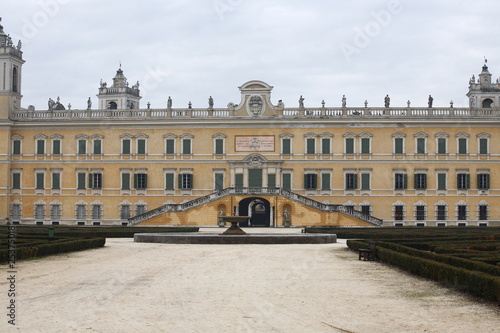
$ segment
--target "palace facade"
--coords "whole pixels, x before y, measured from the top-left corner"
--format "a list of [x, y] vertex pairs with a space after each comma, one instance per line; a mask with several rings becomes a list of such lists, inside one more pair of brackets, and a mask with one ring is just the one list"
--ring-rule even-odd
[[431, 98], [426, 108], [402, 107], [342, 107], [287, 107], [281, 101], [273, 103], [271, 97], [273, 87], [262, 81], [249, 81], [240, 86], [241, 101], [237, 104], [229, 103], [227, 108], [214, 108], [210, 99], [207, 108], [173, 108], [169, 100], [164, 109], [140, 108], [140, 83], [130, 86], [121, 68], [116, 73], [111, 85], [101, 82], [97, 93], [98, 104], [93, 108], [90, 99], [87, 110], [68, 110], [58, 101], [50, 101], [45, 111], [22, 107], [22, 67], [24, 62], [20, 44], [14, 45], [0, 25], [0, 167], [4, 177], [0, 177], [0, 221], [18, 224], [127, 225], [218, 225], [221, 215], [250, 216], [248, 224], [256, 226], [355, 225], [414, 226], [500, 226], [500, 146], [493, 143], [500, 141], [500, 83], [493, 81], [485, 63], [478, 77], [469, 80], [469, 108], [433, 107]]

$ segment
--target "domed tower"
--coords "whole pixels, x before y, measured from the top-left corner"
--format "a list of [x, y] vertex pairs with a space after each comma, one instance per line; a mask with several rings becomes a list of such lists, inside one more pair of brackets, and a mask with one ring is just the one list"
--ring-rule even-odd
[[10, 36], [5, 33], [1, 24], [0, 25], [0, 119], [8, 119], [10, 110], [20, 108], [22, 98], [21, 91], [22, 65], [26, 62], [22, 59], [21, 42], [20, 40], [15, 46]]
[[498, 78], [495, 83], [492, 83], [492, 74], [489, 72], [486, 59], [482, 68], [482, 72], [479, 75], [477, 82], [474, 76], [470, 79], [469, 84], [469, 90], [467, 94], [469, 98], [469, 104], [470, 108], [476, 109], [481, 108], [496, 108], [500, 107], [500, 84]]
[[130, 88], [126, 77], [124, 75], [120, 64], [120, 68], [117, 71], [115, 76], [113, 79], [113, 83], [111, 87], [108, 87], [106, 82], [102, 82], [101, 80], [98, 97], [99, 103], [99, 109], [139, 109], [139, 102], [142, 97], [140, 96], [139, 83], [138, 82]]

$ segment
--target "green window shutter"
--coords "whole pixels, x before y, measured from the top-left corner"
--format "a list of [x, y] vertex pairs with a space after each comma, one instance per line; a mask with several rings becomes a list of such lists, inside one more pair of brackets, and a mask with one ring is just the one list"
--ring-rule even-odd
[[306, 150], [307, 148], [306, 154], [315, 154], [315, 139], [311, 138], [308, 138], [306, 141], [307, 146]]
[[243, 188], [243, 174], [236, 174], [235, 177], [235, 187], [238, 188]]
[[88, 188], [93, 188], [94, 184], [94, 174], [90, 173], [88, 177]]
[[446, 174], [444, 174], [440, 173], [439, 175], [438, 173], [438, 190], [446, 190]]
[[131, 151], [131, 141], [129, 139], [125, 139], [123, 140], [122, 141], [122, 154], [129, 155]]
[[354, 138], [347, 138], [345, 139], [346, 149], [346, 154], [354, 154]]
[[417, 154], [424, 154], [426, 153], [425, 148], [425, 138], [418, 138], [417, 141]]
[[466, 174], [466, 189], [470, 189], [470, 174]]
[[222, 139], [216, 139], [215, 142], [215, 154], [219, 155], [223, 154], [223, 144], [224, 140]]
[[60, 189], [60, 174], [58, 173], [53, 173], [52, 176], [52, 189]]
[[369, 190], [370, 188], [370, 174], [369, 174], [363, 173], [365, 174], [361, 174], [361, 189], [364, 190]]
[[324, 190], [330, 190], [331, 188], [330, 184], [331, 180], [331, 175], [326, 173], [323, 173], [321, 176], [321, 189]]
[[370, 139], [368, 138], [362, 138], [361, 141], [361, 145], [362, 145], [361, 149], [361, 153], [364, 154], [370, 154]]
[[41, 155], [44, 154], [45, 154], [45, 141], [43, 140], [37, 140], [37, 154]]
[[102, 153], [101, 146], [101, 140], [94, 140], [93, 143], [93, 154], [98, 155], [100, 155]]
[[424, 174], [422, 175], [423, 179], [423, 189], [427, 189], [427, 174]]
[[331, 153], [330, 144], [331, 140], [328, 138], [323, 138], [322, 141], [322, 154], [329, 154]]
[[458, 139], [459, 149], [458, 153], [461, 154], [467, 154], [467, 139], [463, 138]]
[[78, 140], [78, 154], [86, 154], [86, 140]]
[[137, 189], [138, 187], [138, 176], [139, 178], [138, 174], [134, 174], [134, 188]]
[[191, 154], [191, 140], [189, 139], [184, 139], [182, 140], [183, 146], [183, 154]]
[[291, 174], [285, 173], [286, 174], [282, 174], [282, 188], [286, 190], [291, 190]]
[[144, 139], [139, 139], [137, 142], [137, 153], [142, 155], [146, 154], [146, 140]]
[[121, 189], [124, 190], [130, 190], [130, 174], [128, 173], [122, 173], [122, 184]]
[[19, 173], [13, 173], [12, 178], [13, 181], [12, 186], [13, 189], [20, 189], [21, 187], [21, 174]]
[[354, 173], [353, 178], [354, 189], [357, 189], [358, 187], [358, 176], [359, 175], [355, 174]]
[[54, 140], [52, 143], [52, 154], [55, 155], [60, 155], [61, 153], [61, 141], [59, 140]]
[[488, 140], [485, 138], [483, 138], [479, 140], [479, 153], [482, 154], [487, 154], [488, 152]]
[[36, 189], [44, 189], [44, 176], [46, 176], [42, 173], [37, 173], [36, 176]]
[[486, 189], [490, 189], [490, 175], [488, 174], [486, 174]]
[[21, 141], [19, 140], [14, 140], [13, 143], [13, 154], [18, 155], [22, 154], [21, 153]]
[[403, 154], [403, 139], [401, 138], [395, 138], [395, 154]]
[[85, 182], [86, 174], [84, 173], [78, 173], [77, 178], [77, 189], [85, 189]]
[[170, 154], [170, 155], [174, 154], [174, 140], [172, 139], [167, 139], [166, 142], [166, 154]]
[[165, 176], [165, 189], [168, 190], [174, 190], [174, 174], [171, 173], [167, 173]]
[[224, 179], [224, 174], [220, 173], [216, 173], [218, 174], [215, 174], [215, 190], [222, 190], [224, 187], [223, 181]]
[[408, 176], [409, 175], [405, 174], [403, 176], [403, 183], [404, 181], [403, 185], [404, 189], [407, 189], [408, 187]]
[[438, 138], [438, 154], [446, 154], [446, 139], [444, 138]]
[[275, 188], [276, 186], [276, 175], [274, 174], [268, 174], [268, 188]]
[[178, 177], [178, 187], [179, 189], [183, 189], [183, 174], [179, 174]]
[[282, 154], [291, 154], [291, 139], [285, 138], [287, 139], [282, 139]]

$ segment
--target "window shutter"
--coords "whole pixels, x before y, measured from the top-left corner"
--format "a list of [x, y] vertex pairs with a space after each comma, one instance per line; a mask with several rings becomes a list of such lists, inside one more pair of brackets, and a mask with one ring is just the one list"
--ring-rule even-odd
[[362, 185], [361, 183], [362, 190], [369, 190], [370, 188], [370, 174], [363, 174], [361, 175], [361, 179]]
[[144, 185], [143, 183], [144, 187], [142, 188], [147, 189], [147, 182], [148, 178], [147, 176], [149, 175], [145, 174], [144, 175]]
[[20, 189], [21, 174], [19, 173], [13, 173], [13, 183], [12, 188], [15, 189]]
[[122, 190], [130, 190], [130, 174], [128, 173], [122, 173]]
[[174, 174], [169, 173], [169, 174], [164, 175], [166, 176], [166, 190], [174, 190]]
[[17, 155], [21, 154], [21, 141], [19, 140], [14, 140], [13, 143], [13, 154]]
[[93, 145], [94, 145], [93, 150], [93, 154], [100, 155], [101, 153], [101, 140], [94, 140]]
[[311, 138], [308, 138], [307, 141], [307, 154], [315, 154], [315, 139]]
[[224, 175], [220, 173], [216, 173], [215, 176], [215, 190], [222, 190], [224, 185], [223, 184], [223, 177]]
[[487, 154], [488, 152], [487, 139], [483, 138], [479, 140], [479, 146], [480, 144], [479, 151], [480, 149], [479, 153], [482, 154]]
[[291, 154], [291, 140], [287, 138], [288, 139], [283, 139], [282, 142], [283, 147], [282, 148], [282, 153], [285, 154]]
[[466, 189], [470, 189], [470, 174], [466, 174]]
[[402, 154], [403, 152], [403, 139], [401, 138], [395, 138], [395, 153], [398, 154]]
[[235, 177], [235, 187], [238, 188], [243, 188], [243, 174], [236, 174]]
[[183, 175], [181, 174], [179, 174], [178, 177], [178, 187], [179, 189], [183, 189], [183, 184], [182, 179]]
[[490, 175], [488, 174], [486, 174], [486, 189], [490, 189]]
[[322, 173], [322, 177], [321, 182], [322, 180], [321, 189], [324, 190], [329, 190], [331, 189], [330, 184], [330, 174], [324, 173], [323, 175]]
[[77, 182], [77, 188], [80, 189], [85, 189], [85, 178], [86, 174], [84, 173], [78, 173]]
[[330, 154], [330, 141], [332, 141], [328, 138], [323, 138], [322, 141], [322, 154]]
[[130, 145], [131, 147], [130, 143], [131, 143], [129, 139], [124, 139], [122, 142], [122, 154], [130, 154]]
[[215, 142], [215, 154], [219, 154], [217, 155], [223, 154], [223, 139], [216, 139]]
[[167, 139], [166, 142], [166, 154], [174, 154], [174, 140], [170, 139]]
[[422, 174], [423, 180], [423, 189], [426, 189], [427, 187], [427, 174]]
[[446, 174], [438, 174], [438, 190], [446, 190]]
[[439, 138], [438, 141], [438, 153], [441, 154], [445, 154], [446, 152], [446, 139], [444, 138]]
[[268, 174], [268, 186], [269, 188], [273, 188], [276, 187], [276, 175], [274, 174]]
[[362, 138], [361, 141], [362, 147], [361, 147], [363, 155], [364, 154], [369, 154], [370, 152], [370, 139], [368, 138]]
[[183, 154], [191, 154], [191, 140], [189, 139], [185, 139], [181, 142], [183, 142]]
[[61, 141], [59, 140], [55, 140], [53, 141], [52, 154], [55, 155], [60, 155], [61, 151], [60, 147]]
[[354, 152], [354, 139], [352, 138], [346, 138], [346, 142], [345, 140], [346, 146], [346, 154], [353, 154]]
[[287, 173], [286, 173], [282, 175], [283, 184], [282, 182], [282, 188], [286, 190], [290, 190], [291, 188], [291, 174]]
[[37, 140], [37, 154], [44, 154], [45, 152], [45, 141], [43, 140]]
[[459, 154], [465, 154], [467, 153], [467, 149], [466, 145], [467, 141], [465, 138], [461, 138], [457, 141], [459, 141]]
[[52, 176], [52, 189], [60, 189], [60, 174], [58, 173], [53, 173]]
[[138, 145], [137, 150], [138, 150], [137, 153], [140, 154], [146, 154], [146, 140], [142, 139], [139, 139], [137, 142]]
[[79, 140], [78, 143], [78, 154], [86, 154], [86, 140]]
[[89, 174], [88, 182], [88, 186], [89, 188], [93, 188], [93, 184], [94, 178], [92, 173]]
[[37, 173], [36, 176], [36, 189], [44, 189], [44, 176], [46, 176], [42, 173]]
[[407, 189], [408, 187], [408, 176], [409, 175], [405, 174], [403, 176], [403, 185], [404, 189]]

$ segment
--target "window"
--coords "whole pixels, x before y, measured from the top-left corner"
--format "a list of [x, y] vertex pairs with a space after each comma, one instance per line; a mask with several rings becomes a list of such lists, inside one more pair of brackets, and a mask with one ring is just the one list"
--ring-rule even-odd
[[122, 173], [121, 176], [121, 190], [130, 190], [130, 173]]
[[235, 174], [235, 186], [238, 190], [239, 189], [243, 188], [243, 174]]
[[446, 190], [447, 188], [447, 177], [446, 173], [438, 173], [437, 176], [437, 189], [440, 190]]
[[486, 205], [480, 205], [478, 206], [479, 214], [479, 220], [487, 220], [488, 218], [488, 209], [487, 211], [488, 206]]
[[100, 173], [90, 173], [89, 176], [89, 188], [94, 189], [101, 189], [102, 187], [102, 174]]
[[214, 176], [214, 182], [215, 180], [214, 189], [217, 190], [222, 190], [224, 187], [224, 174], [222, 173], [216, 173]]
[[59, 173], [52, 173], [52, 189], [60, 189], [60, 178], [61, 174]]
[[477, 186], [479, 190], [488, 190], [490, 186], [490, 175], [488, 174], [478, 174], [477, 177]]
[[461, 154], [467, 154], [467, 139], [465, 138], [459, 138], [458, 141], [458, 153]]
[[460, 220], [466, 220], [467, 218], [467, 206], [465, 205], [458, 205], [457, 208], [457, 219]]
[[427, 188], [427, 175], [422, 173], [418, 173], [414, 175], [414, 188], [418, 190], [423, 190]]
[[365, 215], [369, 215], [367, 216], [371, 215], [371, 206], [369, 205], [361, 205], [360, 208], [361, 206], [361, 212]]
[[402, 190], [407, 189], [407, 175], [402, 173], [396, 173], [394, 176], [394, 189], [397, 190]]
[[317, 175], [315, 174], [305, 174], [304, 177], [304, 188], [307, 190], [313, 190], [317, 189]]
[[361, 176], [361, 190], [370, 190], [370, 174], [368, 173], [362, 173]]
[[45, 187], [44, 182], [45, 174], [43, 173], [36, 173], [36, 189], [44, 189]]
[[101, 205], [99, 204], [93, 204], [92, 207], [92, 219], [96, 220], [101, 219], [102, 213]]
[[182, 154], [188, 155], [191, 154], [191, 139], [183, 139], [182, 142]]
[[322, 173], [321, 176], [321, 190], [331, 190], [331, 174], [327, 173]]
[[59, 221], [61, 218], [61, 206], [58, 204], [55, 204], [51, 205], [51, 220], [54, 221]]
[[327, 154], [331, 154], [331, 139], [329, 138], [323, 138], [321, 139], [322, 145], [322, 154], [329, 155]]
[[146, 212], [146, 205], [144, 204], [137, 204], [136, 207], [136, 215], [140, 215]]
[[370, 154], [370, 138], [361, 138], [361, 153], [364, 154]]
[[36, 153], [37, 155], [41, 155], [45, 154], [45, 140], [44, 140], [38, 139], [40, 140], [36, 140]]
[[488, 139], [486, 138], [480, 138], [479, 141], [479, 154], [488, 154]]
[[438, 138], [438, 149], [437, 153], [440, 154], [446, 154], [447, 152], [446, 147], [447, 149], [447, 139], [445, 138]]
[[466, 190], [470, 188], [470, 174], [460, 173], [458, 174], [457, 175], [457, 189], [460, 190]]
[[76, 218], [80, 220], [86, 219], [86, 205], [82, 204], [78, 204], [76, 207]]
[[178, 187], [181, 189], [192, 189], [193, 187], [193, 175], [191, 174], [179, 174], [179, 182]]
[[21, 153], [21, 140], [14, 140], [13, 143], [13, 154], [16, 155], [20, 155]]
[[436, 219], [439, 220], [446, 220], [446, 205], [437, 205], [436, 210]]
[[93, 140], [93, 153], [94, 155], [98, 155], [102, 154], [102, 141], [100, 139], [97, 139]]
[[147, 187], [147, 174], [143, 173], [138, 173], [134, 175], [134, 188], [140, 190], [146, 189]]
[[166, 142], [166, 154], [169, 155], [173, 155], [175, 152], [174, 147], [175, 149], [175, 143], [174, 139], [167, 139]]
[[306, 141], [306, 154], [315, 154], [315, 141], [317, 141], [313, 138], [307, 138]]
[[404, 148], [403, 150], [404, 144], [403, 138], [395, 138], [394, 141], [394, 150], [395, 154], [403, 154], [404, 152]]
[[283, 138], [282, 141], [282, 154], [287, 155], [291, 154], [291, 139], [289, 138]]
[[45, 219], [45, 205], [41, 204], [35, 204], [35, 219], [37, 220], [41, 220]]
[[348, 154], [354, 154], [354, 138], [346, 138], [345, 141], [345, 153]]
[[276, 186], [276, 175], [274, 174], [268, 174], [268, 188], [275, 188]]
[[425, 206], [423, 205], [418, 205], [416, 206], [415, 207], [415, 216], [416, 220], [425, 220], [426, 213], [425, 210]]
[[122, 142], [122, 154], [125, 155], [129, 155], [131, 152], [131, 140], [129, 139], [123, 139]]
[[87, 141], [82, 139], [78, 140], [78, 149], [77, 153], [80, 155], [82, 155], [86, 154], [86, 147]]
[[129, 219], [131, 214], [131, 212], [130, 208], [131, 208], [129, 204], [125, 204], [120, 206], [120, 218], [123, 220]]
[[215, 153], [216, 155], [220, 155], [224, 154], [224, 139], [215, 139]]
[[144, 139], [138, 139], [137, 142], [137, 154], [142, 155], [146, 154], [146, 140]]
[[400, 221], [404, 219], [404, 209], [403, 211], [404, 206], [402, 205], [397, 205], [395, 206], [394, 207], [394, 219]]
[[20, 221], [21, 217], [21, 205], [19, 204], [12, 204], [11, 218], [13, 222], [16, 221]]
[[60, 155], [61, 153], [61, 140], [53, 140], [52, 143], [52, 155]]
[[165, 189], [168, 190], [174, 190], [174, 174], [172, 173], [166, 173], [165, 176]]
[[12, 174], [12, 188], [15, 189], [21, 189], [21, 173], [17, 173], [17, 172]]
[[426, 152], [425, 146], [426, 142], [426, 139], [424, 138], [417, 138], [417, 154], [425, 154]]
[[77, 189], [86, 189], [86, 173], [77, 173]]
[[283, 173], [282, 176], [282, 188], [286, 190], [291, 190], [291, 180], [292, 178], [290, 173]]
[[357, 189], [357, 174], [351, 173], [346, 173], [345, 176], [345, 189], [348, 190], [353, 190]]

